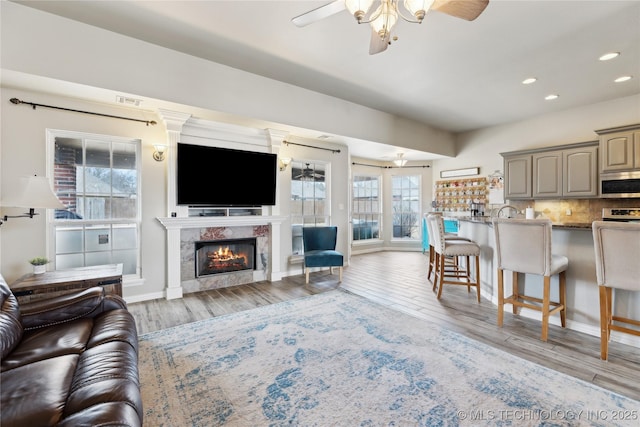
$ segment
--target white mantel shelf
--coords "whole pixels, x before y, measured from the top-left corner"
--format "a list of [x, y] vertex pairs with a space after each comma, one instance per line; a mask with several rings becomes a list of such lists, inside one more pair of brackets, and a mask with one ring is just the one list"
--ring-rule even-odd
[[183, 229], [217, 227], [230, 227], [251, 226], [270, 225], [270, 238], [269, 269], [267, 277], [269, 281], [276, 281], [282, 279], [282, 273], [280, 269], [280, 226], [288, 217], [279, 216], [246, 215], [248, 216], [215, 216], [181, 217], [158, 217], [157, 220], [167, 229], [167, 276], [166, 299], [182, 298], [183, 294], [181, 283], [180, 264], [181, 259], [180, 232]]
[[168, 230], [173, 229], [211, 227], [246, 226], [280, 224], [288, 218], [284, 216], [273, 216], [249, 215], [247, 216], [209, 216], [187, 217], [157, 217], [158, 221]]

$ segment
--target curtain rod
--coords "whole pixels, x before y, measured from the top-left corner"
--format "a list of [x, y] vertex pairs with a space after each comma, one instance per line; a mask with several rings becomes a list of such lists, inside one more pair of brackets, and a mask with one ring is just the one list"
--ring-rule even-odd
[[342, 151], [338, 149], [333, 149], [322, 147], [320, 147], [309, 145], [298, 143], [287, 141], [283, 141], [284, 144], [289, 145], [289, 144], [294, 145], [302, 146], [306, 147], [311, 148], [322, 150], [330, 151], [335, 154], [335, 153], [339, 153]]
[[352, 165], [366, 166], [370, 167], [374, 167], [387, 169], [394, 168], [430, 168], [430, 165], [415, 165], [401, 166], [403, 167], [398, 166], [376, 165], [353, 162], [352, 161]]
[[106, 114], [73, 109], [55, 106], [34, 103], [21, 100], [17, 98], [11, 98], [10, 102], [16, 105], [23, 104], [27, 104], [32, 106], [34, 110], [38, 107], [42, 107], [56, 109], [66, 111], [81, 113], [100, 116], [125, 120], [140, 122], [144, 123], [148, 126], [157, 124], [157, 122], [152, 120], [150, 121], [125, 117]]

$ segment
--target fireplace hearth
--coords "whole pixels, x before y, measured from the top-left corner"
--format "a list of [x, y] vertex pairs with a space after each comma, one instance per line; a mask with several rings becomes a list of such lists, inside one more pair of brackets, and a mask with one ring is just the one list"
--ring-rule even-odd
[[208, 276], [218, 274], [236, 272], [255, 269], [256, 247], [256, 238], [244, 238], [242, 239], [235, 239], [204, 241], [199, 241], [195, 242], [196, 277]]

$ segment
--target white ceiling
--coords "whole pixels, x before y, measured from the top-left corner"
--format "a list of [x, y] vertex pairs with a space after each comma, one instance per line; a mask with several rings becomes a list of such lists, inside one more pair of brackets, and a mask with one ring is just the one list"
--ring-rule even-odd
[[[492, 0], [479, 18], [470, 22], [436, 12], [429, 13], [421, 25], [399, 21], [394, 30], [398, 38], [384, 53], [368, 55], [370, 28], [359, 24], [345, 11], [303, 28], [294, 26], [290, 19], [329, 1], [30, 1], [19, 3], [220, 63], [422, 122], [437, 128], [457, 133], [520, 120], [547, 113], [632, 95], [640, 93], [640, 1], [548, 1]], [[359, 143], [352, 147], [353, 154], [373, 159], [371, 146], [364, 152]], [[608, 62], [597, 61], [599, 56], [610, 51], [620, 52], [620, 57]], [[634, 75], [627, 83], [612, 83], [620, 75]], [[535, 84], [524, 86], [520, 81], [531, 76], [539, 78]], [[560, 95], [556, 101], [545, 101], [544, 97], [552, 93]]]

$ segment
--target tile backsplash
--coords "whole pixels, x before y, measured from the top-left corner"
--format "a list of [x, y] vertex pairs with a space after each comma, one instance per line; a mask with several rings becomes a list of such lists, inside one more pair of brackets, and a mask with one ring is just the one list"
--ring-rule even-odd
[[616, 207], [625, 208], [640, 207], [640, 199], [563, 199], [559, 200], [518, 200], [510, 201], [509, 204], [515, 207], [524, 214], [524, 210], [528, 207], [534, 207], [536, 218], [541, 217], [549, 218], [552, 222], [560, 224], [575, 223], [591, 223], [592, 221], [602, 219], [602, 209]]

